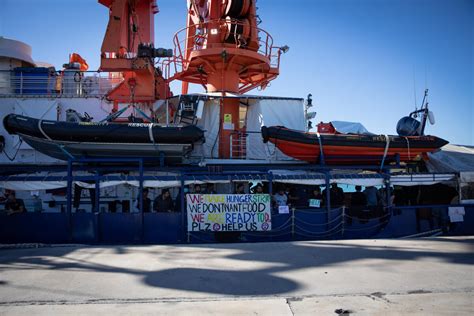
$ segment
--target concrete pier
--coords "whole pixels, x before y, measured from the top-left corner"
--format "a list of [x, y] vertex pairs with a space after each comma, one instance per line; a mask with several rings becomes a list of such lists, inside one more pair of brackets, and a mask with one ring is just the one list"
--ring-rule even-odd
[[0, 249], [0, 315], [88, 315], [92, 314], [113, 315], [308, 315], [474, 315], [474, 237], [440, 238], [430, 239], [322, 241], [310, 241], [275, 243], [138, 246], [58, 246], [18, 249]]

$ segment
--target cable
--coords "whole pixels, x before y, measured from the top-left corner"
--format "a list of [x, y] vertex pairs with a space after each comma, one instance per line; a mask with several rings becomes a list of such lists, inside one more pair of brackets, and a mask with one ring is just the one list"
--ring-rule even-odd
[[315, 235], [328, 234], [326, 233], [332, 232], [337, 229], [341, 227], [339, 226], [342, 226], [342, 223], [339, 224], [329, 230], [322, 232], [318, 233], [309, 231], [309, 230], [304, 229], [297, 225], [295, 225], [295, 228], [300, 230], [308, 234]]
[[384, 152], [384, 154], [381, 164], [380, 170], [382, 170], [384, 165], [385, 160], [387, 155], [390, 143], [390, 139], [388, 135], [384, 135], [386, 140], [386, 144]]
[[20, 139], [16, 146], [13, 146], [13, 148], [14, 148], [18, 146], [18, 148], [17, 148], [15, 153], [12, 158], [8, 155], [5, 149], [4, 148], [3, 152], [7, 158], [11, 161], [14, 161], [20, 149], [21, 145], [23, 141], [21, 138]]
[[327, 234], [321, 235], [310, 235], [297, 232], [295, 234], [299, 236], [302, 236], [306, 238], [312, 238], [310, 239], [317, 238], [322, 238], [326, 237], [333, 236], [342, 232], [342, 229], [340, 229], [340, 230], [332, 232]]
[[366, 219], [358, 217], [350, 216], [346, 214], [344, 216], [348, 218], [360, 220], [377, 220], [387, 217], [392, 216], [390, 215], [392, 214], [388, 213], [384, 215], [379, 217], [370, 218]]

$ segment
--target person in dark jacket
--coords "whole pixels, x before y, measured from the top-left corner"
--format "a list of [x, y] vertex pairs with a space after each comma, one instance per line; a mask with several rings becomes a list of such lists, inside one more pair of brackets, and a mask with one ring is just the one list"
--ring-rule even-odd
[[360, 186], [355, 186], [355, 188], [356, 192], [352, 193], [351, 198], [351, 206], [363, 206], [363, 207], [367, 206], [367, 201], [366, 196], [362, 191], [362, 187]]
[[172, 212], [174, 209], [174, 204], [169, 191], [168, 189], [163, 189], [161, 194], [154, 200], [154, 204], [153, 209], [157, 212]]
[[26, 212], [25, 204], [24, 203], [22, 199], [17, 199], [14, 191], [11, 191], [8, 196], [7, 200], [5, 204], [5, 211], [9, 214], [19, 213]]
[[324, 199], [324, 198], [321, 192], [321, 188], [319, 186], [315, 186], [311, 192], [307, 200], [307, 205], [304, 206], [311, 207], [318, 207], [318, 208], [322, 206], [322, 202]]
[[[142, 192], [143, 204], [143, 212], [145, 213], [147, 213], [151, 212], [151, 200], [148, 196], [149, 192], [148, 188], [144, 188]], [[139, 205], [140, 207], [140, 202], [138, 198], [134, 203], [134, 211], [138, 213], [140, 210]]]
[[363, 210], [368, 207], [367, 206], [367, 200], [366, 196], [362, 191], [362, 187], [357, 185], [355, 188], [356, 192], [352, 193], [351, 196], [351, 207], [348, 209], [347, 214], [349, 216], [347, 220], [348, 225], [352, 224], [353, 217], [357, 217], [360, 218], [364, 217], [363, 214]]
[[330, 197], [331, 207], [339, 207], [343, 205], [344, 203], [344, 193], [342, 189], [338, 187], [337, 183], [333, 183], [331, 184], [330, 193]]

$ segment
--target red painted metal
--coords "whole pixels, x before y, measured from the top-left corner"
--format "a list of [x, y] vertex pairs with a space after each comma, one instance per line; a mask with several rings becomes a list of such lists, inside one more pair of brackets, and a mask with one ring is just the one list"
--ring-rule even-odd
[[[153, 65], [153, 61], [148, 58], [137, 57], [138, 45], [144, 43], [154, 43], [154, 15], [159, 11], [155, 0], [98, 0], [101, 4], [109, 8], [109, 21], [101, 49], [101, 71], [122, 72], [124, 81], [109, 92], [107, 96], [114, 104], [135, 102], [150, 103], [158, 99], [164, 99], [170, 96], [169, 86], [161, 74]], [[135, 82], [134, 86], [130, 86], [129, 82]]]
[[[183, 81], [182, 92], [187, 94], [189, 83], [199, 84], [205, 86], [207, 92], [221, 92], [224, 97], [228, 93], [245, 93], [258, 87], [264, 88], [279, 75], [279, 66], [281, 50], [273, 45], [273, 40], [269, 33], [257, 28], [257, 9], [255, 0], [189, 0], [187, 26], [176, 34], [174, 40], [175, 46], [174, 59], [165, 66], [168, 74], [168, 81], [179, 80]], [[219, 158], [229, 158], [231, 149], [230, 135], [237, 132], [244, 132], [239, 127], [239, 100], [227, 99], [221, 99]]]

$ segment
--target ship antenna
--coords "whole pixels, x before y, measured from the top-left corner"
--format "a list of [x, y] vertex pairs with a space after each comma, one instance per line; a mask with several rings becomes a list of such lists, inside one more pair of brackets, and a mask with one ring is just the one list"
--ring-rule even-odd
[[428, 89], [425, 89], [424, 95], [422, 103], [420, 110], [422, 113], [421, 126], [420, 131], [420, 135], [422, 136], [424, 135], [424, 131], [426, 126], [426, 122], [428, 117], [429, 110], [428, 109], [428, 103], [427, 99], [428, 95]]
[[416, 86], [416, 82], [415, 67], [413, 67], [413, 83], [414, 99], [415, 109], [415, 113], [417, 110], [417, 101]]

